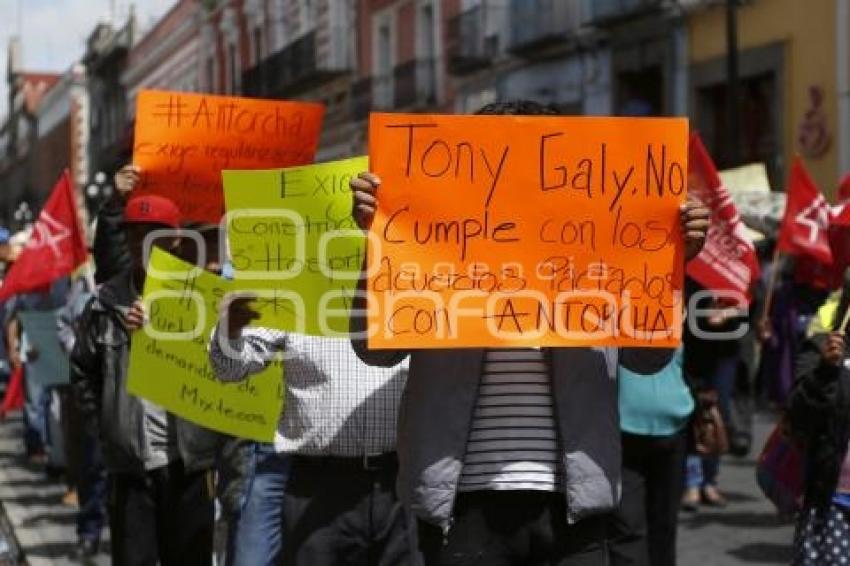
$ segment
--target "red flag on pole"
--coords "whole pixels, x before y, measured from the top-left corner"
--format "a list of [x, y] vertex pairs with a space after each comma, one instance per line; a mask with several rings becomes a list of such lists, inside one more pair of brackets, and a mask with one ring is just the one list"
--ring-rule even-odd
[[787, 194], [786, 207], [779, 234], [778, 247], [780, 251], [799, 256], [808, 256], [825, 265], [831, 265], [833, 261], [828, 235], [830, 223], [833, 214], [829, 204], [815, 185], [798, 155], [792, 166]]
[[69, 173], [67, 169], [59, 179], [43, 208], [34, 226], [31, 238], [7, 274], [0, 289], [0, 301], [5, 300], [16, 294], [35, 290], [71, 273], [88, 259], [84, 236], [80, 223]]
[[700, 199], [711, 211], [711, 221], [705, 244], [700, 254], [687, 264], [687, 274], [707, 289], [737, 292], [745, 299], [737, 302], [743, 307], [751, 301], [750, 288], [752, 281], [759, 276], [759, 262], [752, 242], [746, 233], [743, 223], [727, 189], [723, 186], [715, 166], [697, 133], [692, 133], [689, 145], [689, 188], [693, 195]]

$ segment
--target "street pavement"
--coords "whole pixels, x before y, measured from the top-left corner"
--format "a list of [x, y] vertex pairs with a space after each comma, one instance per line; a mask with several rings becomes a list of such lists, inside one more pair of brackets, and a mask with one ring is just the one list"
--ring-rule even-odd
[[[789, 562], [793, 529], [789, 521], [780, 520], [770, 504], [764, 499], [755, 483], [755, 458], [772, 426], [773, 418], [767, 415], [758, 415], [755, 422], [755, 439], [753, 453], [746, 459], [725, 458], [721, 470], [720, 486], [729, 498], [729, 504], [725, 509], [702, 508], [695, 514], [682, 513], [678, 541], [680, 566], [783, 565]], [[27, 465], [22, 455], [21, 418], [17, 415], [0, 424], [0, 566], [15, 564], [16, 544], [32, 566], [71, 564], [67, 557], [75, 545], [74, 509], [60, 504], [64, 488], [60, 482], [49, 481], [42, 470]], [[108, 565], [106, 556], [101, 554], [93, 564]], [[14, 538], [8, 534], [9, 526], [14, 532]]]
[[[0, 424], [0, 527], [5, 523], [14, 533], [3, 532], [9, 530], [0, 528], [0, 547], [5, 543], [8, 548], [6, 564], [14, 564], [16, 556], [21, 552], [26, 563], [32, 566], [47, 566], [73, 564], [68, 557], [76, 545], [75, 508], [62, 505], [61, 500], [65, 491], [64, 482], [50, 481], [42, 468], [29, 465], [23, 455], [22, 428], [20, 413], [16, 413]], [[105, 566], [110, 563], [106, 554], [101, 554], [97, 559], [88, 563]], [[0, 565], [4, 565], [4, 558], [0, 552]]]
[[753, 450], [749, 457], [742, 459], [727, 456], [722, 462], [719, 483], [729, 502], [726, 508], [720, 509], [701, 507], [697, 514], [681, 513], [678, 541], [678, 562], [680, 566], [786, 565], [790, 563], [793, 523], [788, 520], [781, 520], [773, 507], [761, 494], [755, 480], [755, 463], [761, 448], [775, 421], [771, 415], [761, 413], [755, 417]]

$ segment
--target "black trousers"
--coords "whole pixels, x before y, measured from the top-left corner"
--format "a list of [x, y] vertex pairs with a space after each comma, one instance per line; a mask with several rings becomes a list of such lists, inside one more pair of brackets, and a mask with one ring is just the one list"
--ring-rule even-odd
[[83, 468], [83, 461], [82, 444], [79, 440], [83, 434], [83, 423], [69, 384], [56, 387], [60, 400], [60, 407], [65, 460], [66, 468], [65, 472], [67, 485], [71, 489], [79, 489], [79, 484], [82, 480]]
[[446, 537], [437, 526], [419, 522], [419, 544], [426, 566], [599, 566], [605, 564], [605, 518], [588, 518], [570, 526], [567, 522], [565, 498], [563, 494], [531, 491], [482, 491], [458, 494], [453, 512], [454, 522]]
[[415, 547], [409, 521], [396, 495], [395, 484], [398, 471], [397, 460], [393, 454], [377, 459], [365, 470], [363, 458], [346, 458], [293, 456], [284, 501], [283, 564], [287, 566], [399, 566], [413, 564], [412, 551]]
[[622, 481], [623, 490], [621, 505], [609, 523], [609, 546], [611, 566], [676, 566], [676, 539], [679, 510], [684, 482], [684, 464], [686, 448], [686, 438], [683, 432], [672, 436], [658, 437], [622, 434], [623, 458]]
[[212, 549], [214, 514], [213, 500], [206, 472], [186, 473], [181, 461], [149, 472], [143, 476], [130, 474], [111, 474], [110, 523], [113, 566], [205, 566], [212, 564]]

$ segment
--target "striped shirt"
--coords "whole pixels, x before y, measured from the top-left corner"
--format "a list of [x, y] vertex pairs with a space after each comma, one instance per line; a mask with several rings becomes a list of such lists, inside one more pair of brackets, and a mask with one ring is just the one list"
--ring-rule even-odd
[[481, 379], [459, 485], [459, 491], [494, 490], [530, 490], [559, 491], [561, 483], [561, 466], [558, 461], [558, 441], [554, 418], [549, 360], [545, 352], [537, 349], [493, 349], [486, 352]]

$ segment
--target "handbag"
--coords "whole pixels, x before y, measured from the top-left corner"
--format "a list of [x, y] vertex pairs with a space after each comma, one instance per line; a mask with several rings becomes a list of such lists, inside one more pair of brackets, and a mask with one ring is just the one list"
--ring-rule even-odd
[[716, 456], [726, 453], [729, 447], [727, 430], [718, 407], [718, 400], [716, 390], [700, 391], [697, 395], [697, 409], [694, 416], [692, 426], [696, 453], [702, 456]]
[[763, 493], [774, 505], [781, 514], [792, 514], [800, 510], [802, 503], [804, 476], [804, 452], [801, 443], [790, 434], [787, 419], [783, 417], [771, 433], [766, 442], [759, 457], [756, 468], [756, 480]]

